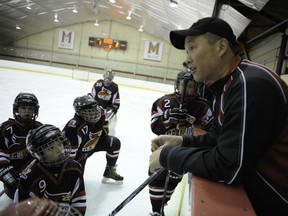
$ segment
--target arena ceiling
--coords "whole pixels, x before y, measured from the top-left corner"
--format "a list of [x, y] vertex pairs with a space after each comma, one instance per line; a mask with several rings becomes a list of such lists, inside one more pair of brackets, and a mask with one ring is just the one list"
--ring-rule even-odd
[[[192, 23], [203, 17], [212, 16], [216, 16], [225, 19], [232, 27], [238, 39], [245, 43], [249, 43], [276, 31], [283, 31], [287, 28], [288, 10], [288, 5], [287, 0], [113, 0], [98, 0], [0, 0], [0, 44], [4, 45], [9, 44], [13, 44], [13, 42], [31, 35], [60, 27], [64, 27], [78, 23], [91, 22], [91, 29], [96, 21], [101, 25], [101, 21], [106, 20], [113, 20], [133, 26], [138, 29], [141, 25], [143, 30], [150, 34], [168, 41], [169, 33], [172, 30], [190, 27]], [[170, 7], [171, 2], [177, 3], [179, 7]], [[77, 13], [73, 13], [73, 9], [77, 9]], [[127, 16], [131, 16], [131, 20], [126, 19]], [[58, 22], [53, 21], [57, 16]]]

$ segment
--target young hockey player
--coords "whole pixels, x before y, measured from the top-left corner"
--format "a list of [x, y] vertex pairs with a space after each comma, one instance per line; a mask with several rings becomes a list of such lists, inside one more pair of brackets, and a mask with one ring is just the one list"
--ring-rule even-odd
[[30, 131], [27, 136], [26, 142], [27, 148], [31, 155], [37, 159], [37, 163], [31, 166], [28, 165], [22, 172], [20, 176], [20, 185], [15, 194], [14, 198], [14, 202], [18, 202], [31, 197], [47, 198], [58, 203], [66, 203], [77, 209], [84, 216], [86, 209], [86, 195], [81, 164], [73, 160], [69, 160], [71, 150], [71, 146], [69, 141], [60, 129], [52, 125], [45, 124]]
[[115, 127], [117, 119], [116, 115], [120, 106], [120, 96], [118, 86], [115, 82], [113, 82], [114, 77], [115, 73], [113, 73], [111, 69], [106, 68], [103, 77], [103, 79], [100, 79], [93, 85], [91, 93], [92, 97], [98, 102], [98, 105], [102, 107], [104, 111], [106, 117], [106, 121], [105, 123], [109, 129], [111, 133], [111, 134], [115, 135]]
[[[182, 135], [185, 133], [193, 133], [194, 124], [200, 124], [204, 119], [212, 114], [208, 104], [206, 100], [200, 98], [197, 94], [197, 83], [195, 82], [190, 70], [185, 68], [178, 73], [175, 83], [175, 89], [174, 93], [162, 96], [153, 103], [151, 111], [151, 130], [157, 135], [163, 134], [176, 135]], [[164, 196], [166, 176], [168, 175], [168, 171], [166, 170], [152, 181], [149, 185], [150, 200], [152, 205], [153, 212], [149, 215], [161, 215], [161, 207], [163, 208], [163, 204], [169, 201], [176, 187], [183, 177], [175, 173], [171, 172], [169, 177], [168, 186], [166, 189], [166, 198], [163, 202]], [[162, 215], [164, 215], [163, 211]]]
[[101, 151], [106, 151], [106, 159], [107, 161], [106, 168], [103, 175], [102, 183], [108, 183], [123, 184], [123, 177], [116, 173], [116, 163], [119, 155], [121, 144], [120, 140], [116, 137], [108, 135], [105, 127], [104, 129], [105, 116], [102, 109], [94, 99], [91, 96], [85, 95], [75, 98], [73, 105], [75, 110], [75, 114], [73, 118], [67, 123], [63, 130], [65, 134], [70, 141], [72, 146], [71, 158], [79, 162], [82, 166], [84, 172], [86, 161], [93, 153]]
[[14, 119], [10, 118], [6, 121], [1, 124], [0, 127], [0, 180], [4, 183], [4, 187], [6, 191], [7, 196], [13, 199], [13, 196], [18, 184], [19, 173], [22, 171], [25, 166], [29, 164], [33, 159], [31, 155], [27, 152], [25, 140], [28, 132], [33, 129], [38, 127], [43, 124], [35, 120], [38, 116], [39, 108], [38, 100], [34, 94], [30, 93], [19, 93], [16, 97], [13, 104], [13, 113]]

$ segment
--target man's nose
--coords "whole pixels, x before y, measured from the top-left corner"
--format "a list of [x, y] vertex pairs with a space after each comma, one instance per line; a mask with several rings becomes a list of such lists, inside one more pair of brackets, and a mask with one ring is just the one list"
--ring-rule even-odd
[[187, 67], [189, 68], [191, 63], [192, 63], [192, 59], [191, 58], [187, 56], [186, 61], [185, 62]]

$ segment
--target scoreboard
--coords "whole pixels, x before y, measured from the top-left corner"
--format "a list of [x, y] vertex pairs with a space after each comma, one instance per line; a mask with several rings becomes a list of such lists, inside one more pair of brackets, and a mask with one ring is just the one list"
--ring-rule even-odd
[[93, 37], [89, 37], [89, 46], [100, 47], [104, 48], [104, 50], [109, 51], [112, 49], [116, 49], [125, 50], [127, 49], [127, 41], [123, 41], [110, 38]]

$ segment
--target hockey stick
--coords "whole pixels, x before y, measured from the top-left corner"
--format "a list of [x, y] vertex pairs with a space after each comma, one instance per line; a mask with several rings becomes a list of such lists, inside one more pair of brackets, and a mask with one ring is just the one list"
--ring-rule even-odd
[[156, 172], [155, 172], [150, 176], [137, 188], [121, 203], [107, 216], [113, 216], [115, 215], [127, 204], [143, 189], [150, 183], [166, 169], [162, 168], [161, 169]]
[[115, 115], [115, 113], [113, 112], [111, 113], [107, 116], [105, 120], [109, 122], [110, 122]]
[[7, 188], [4, 188], [0, 193], [0, 198], [7, 190]]
[[[160, 216], [163, 216], [164, 214], [164, 208], [166, 201], [168, 187], [170, 175], [171, 171], [169, 169], [168, 171], [165, 180], [164, 190], [162, 200], [160, 212]], [[186, 77], [186, 73], [184, 76], [184, 86], [180, 103], [179, 108], [182, 109], [186, 92], [187, 87], [189, 79], [189, 76]], [[179, 136], [180, 131], [179, 128], [179, 122], [176, 127], [176, 131]]]
[[164, 189], [162, 200], [160, 212], [160, 216], [163, 216], [164, 212], [164, 208], [166, 200], [168, 187], [170, 175], [171, 171], [169, 169], [166, 175]]

